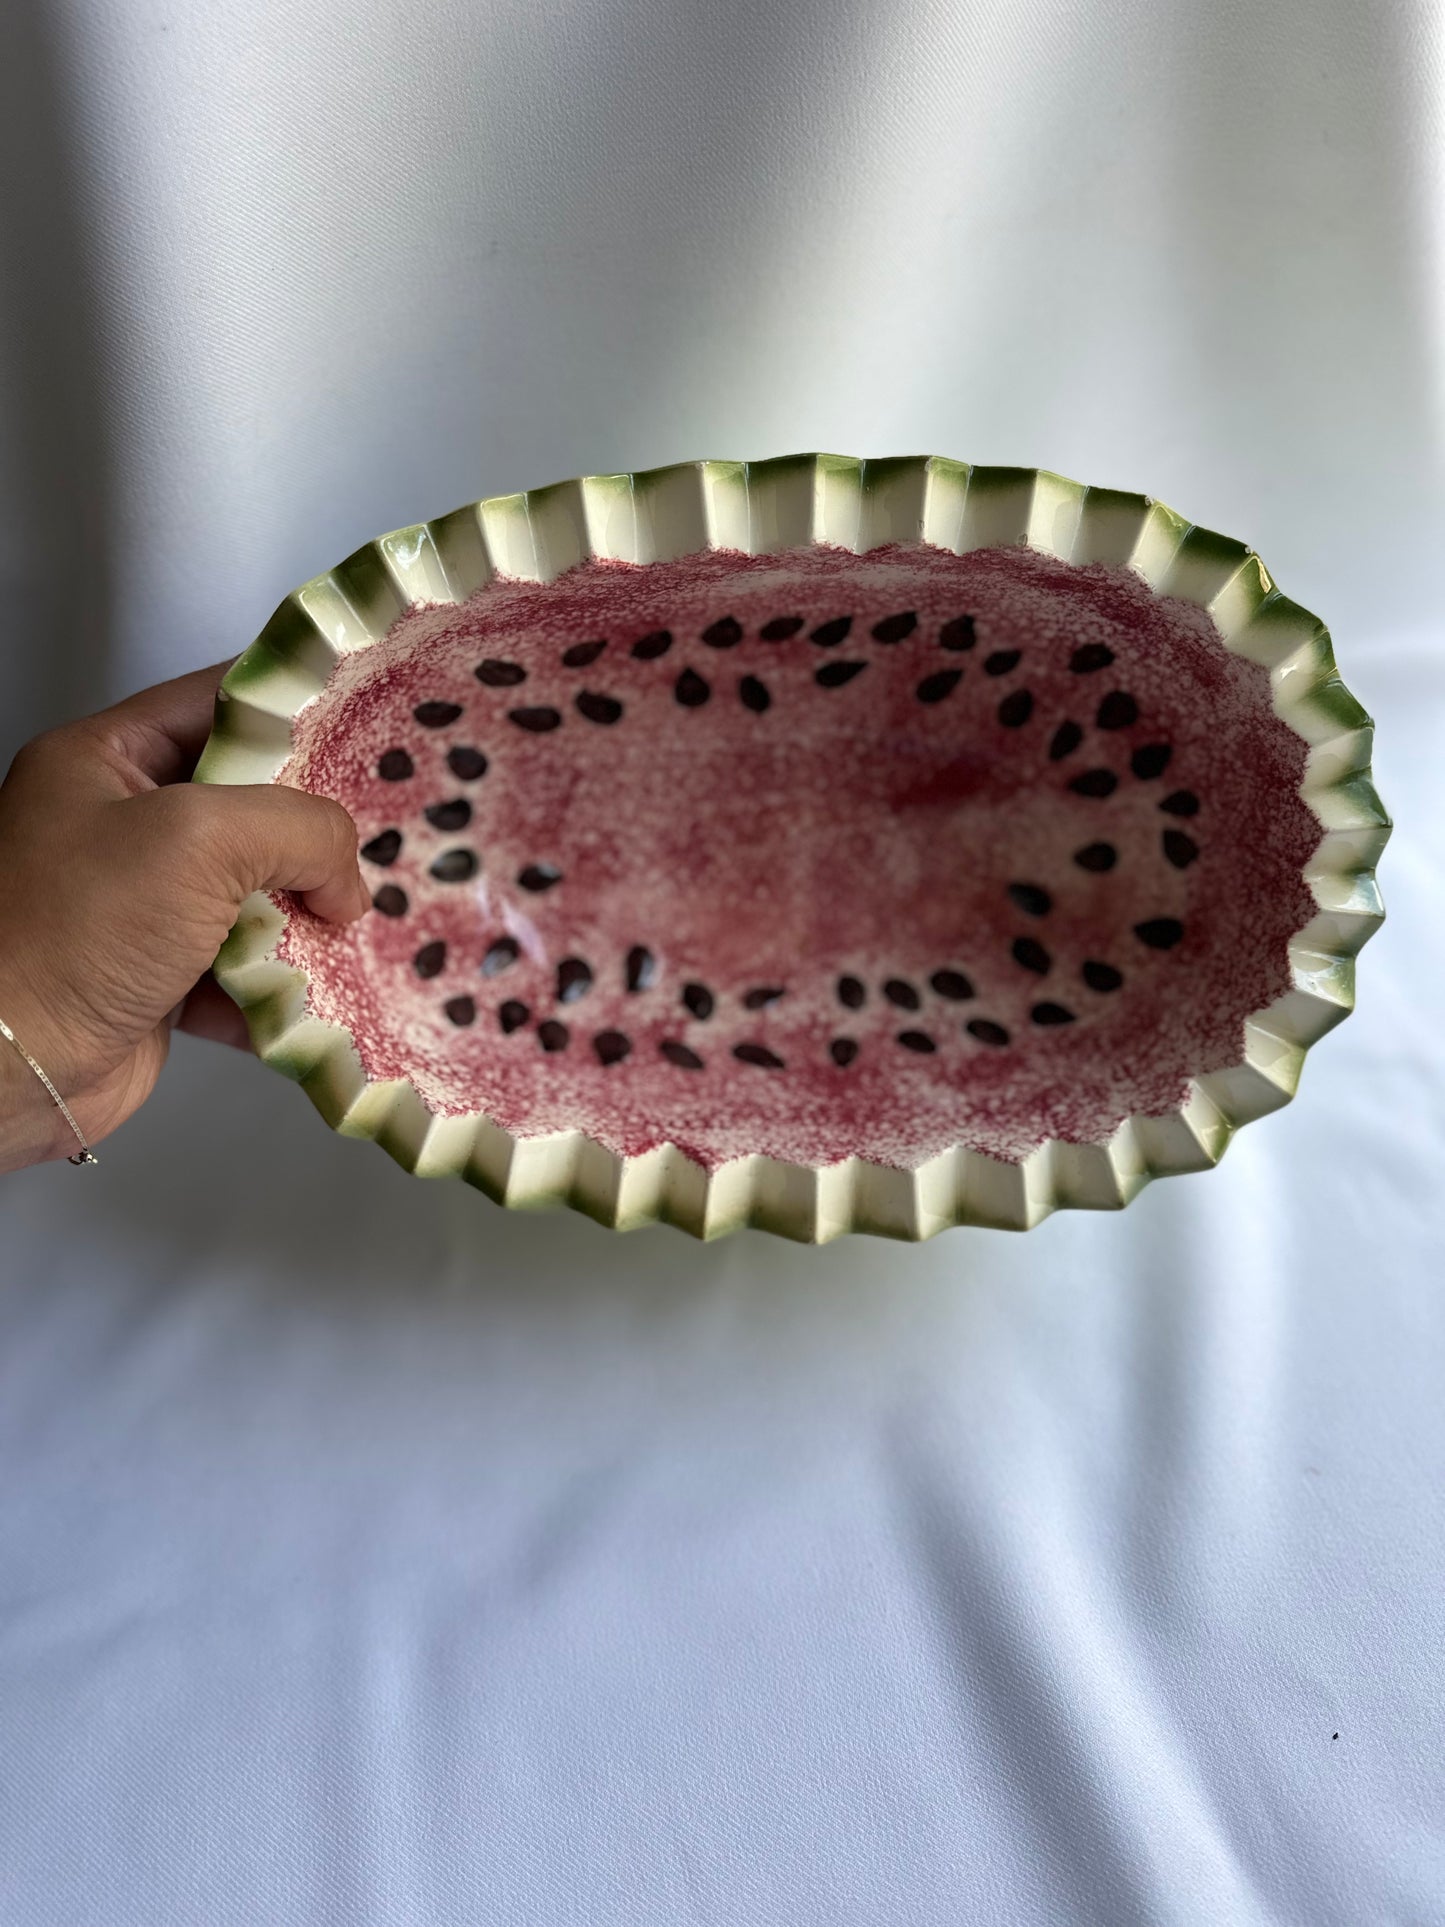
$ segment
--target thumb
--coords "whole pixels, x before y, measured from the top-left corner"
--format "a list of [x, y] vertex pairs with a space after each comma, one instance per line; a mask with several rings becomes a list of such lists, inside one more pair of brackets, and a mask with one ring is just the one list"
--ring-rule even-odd
[[314, 914], [337, 924], [352, 921], [370, 908], [370, 896], [358, 869], [356, 828], [348, 812], [336, 801], [282, 785], [232, 786], [189, 786], [189, 795], [200, 798], [207, 851], [232, 880], [241, 897], [257, 890], [286, 890], [299, 896]]

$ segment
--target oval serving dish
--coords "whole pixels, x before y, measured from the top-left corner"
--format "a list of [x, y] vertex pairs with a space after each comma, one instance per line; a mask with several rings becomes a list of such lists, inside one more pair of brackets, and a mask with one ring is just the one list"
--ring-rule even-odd
[[1371, 722], [1341, 684], [1323, 624], [1279, 593], [1257, 555], [1142, 496], [1085, 487], [1044, 471], [814, 455], [593, 477], [480, 503], [379, 539], [290, 595], [225, 679], [198, 781], [291, 783], [339, 798], [357, 821], [374, 913], [340, 931], [281, 896], [251, 898], [215, 966], [266, 1060], [299, 1081], [336, 1130], [373, 1139], [420, 1176], [463, 1176], [507, 1206], [571, 1205], [618, 1229], [661, 1220], [708, 1238], [749, 1224], [810, 1242], [857, 1230], [916, 1240], [958, 1223], [1027, 1228], [1058, 1207], [1122, 1207], [1149, 1178], [1212, 1166], [1235, 1128], [1289, 1101], [1307, 1048], [1352, 1007], [1355, 954], [1383, 916], [1372, 870], [1390, 829], [1370, 780]]

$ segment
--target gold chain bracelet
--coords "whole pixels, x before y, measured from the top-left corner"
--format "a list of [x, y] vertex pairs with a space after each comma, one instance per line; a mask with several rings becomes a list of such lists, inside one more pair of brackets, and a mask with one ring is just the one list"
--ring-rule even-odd
[[11, 1044], [39, 1080], [61, 1113], [80, 1146], [79, 1152], [69, 1156], [67, 1161], [73, 1165], [94, 1165], [98, 1163], [67, 1104], [46, 1072], [19, 1040], [1, 1017], [0, 1019], [0, 1035]]

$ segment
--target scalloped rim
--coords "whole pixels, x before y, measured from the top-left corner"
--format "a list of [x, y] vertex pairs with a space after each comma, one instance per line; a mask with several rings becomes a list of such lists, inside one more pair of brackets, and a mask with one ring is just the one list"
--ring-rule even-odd
[[934, 456], [867, 460], [812, 453], [754, 463], [707, 461], [633, 474], [598, 475], [468, 505], [438, 519], [384, 535], [291, 593], [224, 679], [198, 782], [270, 783], [291, 753], [293, 719], [323, 688], [340, 657], [379, 641], [416, 602], [462, 602], [497, 574], [546, 582], [590, 556], [641, 563], [719, 548], [758, 554], [817, 543], [863, 552], [882, 543], [924, 541], [955, 552], [1021, 544], [1068, 561], [1132, 567], [1156, 591], [1208, 609], [1228, 649], [1268, 668], [1276, 714], [1310, 746], [1301, 792], [1324, 829], [1306, 874], [1318, 909], [1290, 944], [1292, 989], [1246, 1021], [1244, 1055], [1237, 1066], [1191, 1080], [1187, 1100], [1169, 1115], [1128, 1117], [1107, 1142], [1073, 1145], [1050, 1139], [1017, 1164], [957, 1146], [908, 1171], [850, 1158], [818, 1169], [750, 1155], [707, 1172], [672, 1145], [621, 1158], [581, 1132], [517, 1138], [484, 1115], [435, 1116], [408, 1080], [368, 1081], [349, 1032], [306, 1013], [307, 978], [276, 955], [284, 918], [264, 894], [249, 898], [215, 965], [217, 978], [246, 1014], [257, 1054], [300, 1083], [337, 1132], [373, 1139], [406, 1169], [424, 1177], [462, 1176], [508, 1208], [572, 1207], [615, 1229], [663, 1221], [704, 1239], [752, 1225], [805, 1243], [856, 1231], [917, 1241], [956, 1224], [1028, 1229], [1058, 1208], [1122, 1208], [1150, 1178], [1210, 1168], [1238, 1127], [1290, 1101], [1308, 1048], [1353, 1008], [1355, 955], [1384, 918], [1374, 870], [1391, 828], [1370, 776], [1373, 723], [1340, 681], [1325, 625], [1283, 595], [1247, 545], [1198, 527], [1150, 497], [1085, 486], [1044, 470], [974, 466]]

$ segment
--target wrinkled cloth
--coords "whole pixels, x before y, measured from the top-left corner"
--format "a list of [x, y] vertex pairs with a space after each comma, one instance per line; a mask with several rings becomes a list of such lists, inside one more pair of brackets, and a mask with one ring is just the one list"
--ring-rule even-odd
[[662, 1229], [619, 1238], [575, 1217], [515, 1217], [329, 1134], [301, 1094], [255, 1062], [182, 1040], [158, 1097], [81, 1173], [62, 1165], [0, 1179], [0, 1920], [22, 1927], [640, 1927], [1423, 1923], [1443, 1917], [1445, 1057], [1439, 1009], [1445, 669], [1434, 590], [1442, 515], [1442, 72], [1437, 9], [1281, 0], [1200, 10], [1176, 0], [910, 0], [726, 6], [363, 0], [37, 0], [7, 27], [0, 218], [0, 753], [59, 717], [244, 646], [285, 592], [377, 533], [494, 491], [710, 454], [946, 452], [1144, 490], [1257, 546], [1286, 591], [1331, 622], [1347, 680], [1379, 720], [1378, 780], [1401, 825], [1382, 870], [1393, 919], [1361, 960], [1359, 1013], [1312, 1054], [1296, 1105], [1242, 1133], [1217, 1173], [1153, 1186], [1123, 1216], [1062, 1215], [1027, 1236], [961, 1230], [918, 1249], [853, 1240], [817, 1253], [749, 1234], [704, 1249]]

